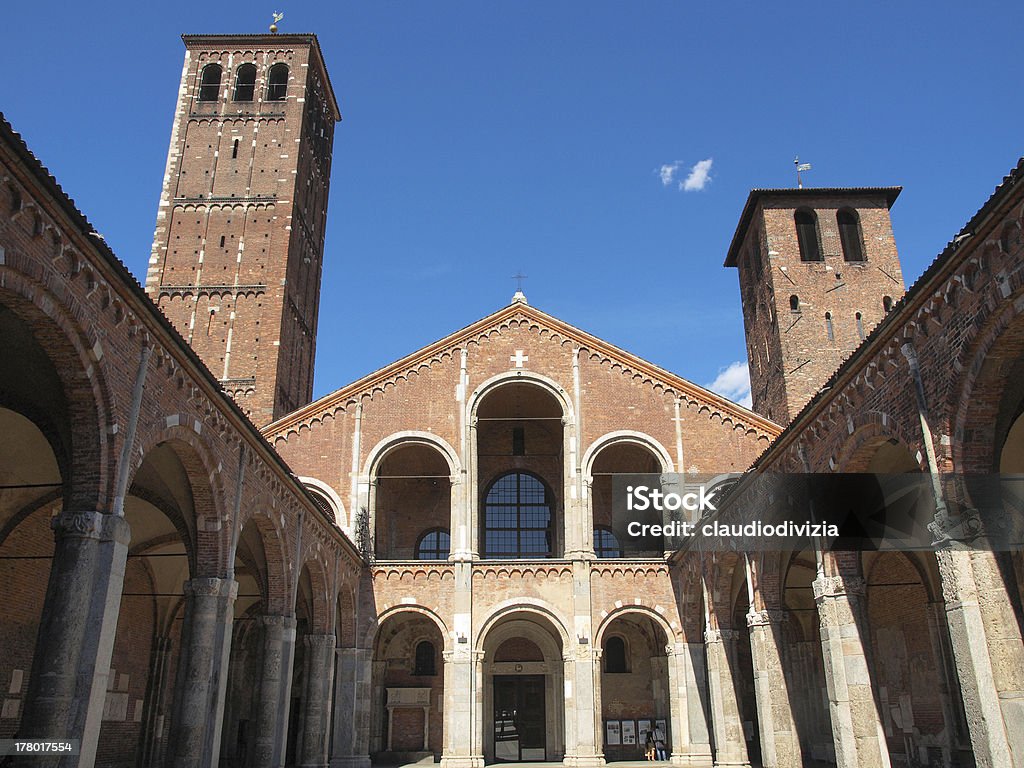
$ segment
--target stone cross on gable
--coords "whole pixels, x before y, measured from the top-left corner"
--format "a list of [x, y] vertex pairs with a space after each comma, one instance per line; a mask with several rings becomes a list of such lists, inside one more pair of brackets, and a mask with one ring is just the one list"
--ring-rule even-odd
[[516, 350], [514, 355], [510, 357], [510, 362], [515, 364], [515, 368], [523, 368], [525, 362], [529, 360], [528, 356], [524, 354], [524, 350]]

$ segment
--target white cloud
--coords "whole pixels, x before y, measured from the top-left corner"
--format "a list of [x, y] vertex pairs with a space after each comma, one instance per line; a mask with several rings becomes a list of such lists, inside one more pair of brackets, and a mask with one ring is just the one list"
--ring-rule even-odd
[[676, 161], [670, 164], [664, 164], [659, 168], [659, 173], [661, 181], [664, 186], [668, 186], [673, 182], [676, 171], [680, 168], [680, 161]]
[[[699, 191], [704, 189], [707, 184], [711, 179], [710, 172], [713, 162], [713, 158], [707, 158], [696, 163], [691, 169], [686, 179], [679, 183], [679, 189], [685, 191]], [[665, 183], [663, 174], [663, 183]]]
[[745, 361], [736, 361], [724, 368], [720, 369], [716, 379], [709, 384], [705, 385], [707, 389], [717, 393], [747, 408], [752, 408], [752, 400], [748, 366]]

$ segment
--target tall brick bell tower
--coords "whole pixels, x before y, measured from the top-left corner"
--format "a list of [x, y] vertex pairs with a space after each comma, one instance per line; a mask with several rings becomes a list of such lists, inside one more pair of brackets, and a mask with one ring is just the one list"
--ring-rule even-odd
[[184, 35], [185, 59], [145, 289], [255, 423], [262, 426], [312, 400], [313, 370], [334, 126], [341, 118], [315, 34], [265, 34], [261, 35]]
[[756, 189], [750, 192], [724, 265], [738, 267], [754, 410], [784, 426], [789, 423], [905, 292], [889, 211], [902, 188], [878, 188]]

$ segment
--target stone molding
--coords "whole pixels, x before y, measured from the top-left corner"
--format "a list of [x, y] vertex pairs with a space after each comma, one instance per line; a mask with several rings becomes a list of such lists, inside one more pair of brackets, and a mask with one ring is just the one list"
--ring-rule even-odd
[[222, 578], [194, 578], [183, 583], [183, 591], [186, 596], [209, 597], [226, 597], [233, 601], [237, 596], [238, 590], [238, 584], [234, 579]]
[[866, 593], [866, 584], [864, 579], [859, 577], [828, 576], [816, 578], [812, 583], [813, 592], [815, 601], [819, 603], [828, 598], [835, 598], [843, 596], [863, 597]]

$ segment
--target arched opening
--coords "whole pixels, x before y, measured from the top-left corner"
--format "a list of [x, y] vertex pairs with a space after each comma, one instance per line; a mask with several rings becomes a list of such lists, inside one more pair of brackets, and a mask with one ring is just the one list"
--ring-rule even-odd
[[222, 67], [218, 64], [211, 63], [206, 65], [202, 70], [200, 78], [200, 84], [198, 94], [198, 101], [203, 102], [210, 102], [218, 100], [221, 81], [223, 72]]
[[238, 596], [234, 605], [234, 616], [221, 745], [221, 758], [227, 765], [248, 766], [256, 752], [259, 733], [260, 692], [264, 666], [265, 632], [261, 617], [282, 606], [270, 607], [270, 581], [278, 579], [281, 569], [276, 546], [270, 554], [264, 542], [273, 541], [273, 526], [267, 518], [253, 517], [247, 520], [238, 535], [234, 564], [234, 575], [238, 585]]
[[783, 568], [781, 652], [786, 676], [791, 711], [800, 748], [805, 762], [816, 761], [835, 763], [835, 758], [819, 623], [812, 584], [816, 576], [816, 558], [810, 550], [791, 554]]
[[447, 560], [450, 554], [451, 546], [450, 535], [447, 529], [436, 528], [427, 531], [417, 543], [415, 557], [419, 560]]
[[799, 209], [794, 213], [794, 218], [801, 261], [806, 262], [817, 262], [823, 260], [819, 236], [817, 215], [811, 209]]
[[439, 759], [443, 746], [443, 720], [444, 676], [441, 662], [444, 640], [438, 625], [432, 618], [415, 610], [406, 610], [389, 615], [379, 627], [374, 645], [373, 668], [374, 705], [370, 738], [370, 752], [374, 762], [385, 764], [416, 762], [425, 758]]
[[275, 63], [270, 69], [268, 74], [267, 101], [282, 101], [286, 99], [289, 73], [287, 64], [281, 63]]
[[524, 762], [561, 761], [565, 751], [565, 717], [564, 680], [561, 635], [547, 619], [536, 613], [524, 611], [503, 616], [489, 629], [484, 639], [484, 669], [483, 692], [484, 700], [483, 747], [487, 762]]
[[790, 310], [793, 312], [800, 312], [800, 298], [796, 295], [791, 295], [789, 300], [790, 304]]
[[62, 475], [52, 446], [38, 426], [19, 412], [0, 407], [0, 433], [5, 437], [0, 442], [0, 577], [7, 597], [3, 620], [0, 624], [0, 675], [9, 685], [5, 698], [6, 717], [0, 718], [0, 738], [11, 738], [18, 732], [49, 578], [54, 545], [49, 519], [62, 507]]
[[141, 755], [143, 765], [160, 765], [174, 747], [172, 731], [183, 712], [175, 709], [175, 687], [189, 685], [182, 671], [182, 650], [189, 640], [183, 632], [186, 616], [185, 584], [195, 574], [193, 540], [197, 514], [197, 486], [205, 481], [198, 458], [189, 445], [173, 440], [150, 449], [133, 477], [124, 508], [131, 536], [97, 753], [97, 765], [122, 765], [124, 755]]
[[757, 703], [754, 676], [754, 666], [750, 635], [746, 617], [750, 607], [750, 603], [746, 570], [741, 561], [733, 571], [734, 583], [733, 589], [735, 594], [731, 620], [737, 639], [734, 656], [729, 659], [733, 667], [731, 676], [738, 709], [743, 738], [745, 740], [747, 757], [752, 765], [759, 765], [761, 761], [760, 725], [757, 714]]
[[[374, 513], [375, 553], [378, 560], [410, 560], [419, 558], [418, 550], [428, 532], [436, 531], [448, 534], [451, 518], [451, 469], [441, 452], [431, 445], [410, 442], [401, 444], [389, 451], [379, 464], [374, 479]], [[436, 537], [426, 542], [429, 548], [432, 544], [432, 554], [439, 555], [442, 542]]]
[[249, 102], [254, 101], [256, 76], [257, 72], [255, 64], [249, 63], [244, 63], [238, 67], [236, 71], [235, 84], [233, 96], [233, 100], [239, 102]]
[[644, 475], [653, 481], [666, 470], [661, 460], [651, 448], [638, 442], [624, 440], [611, 443], [600, 448], [593, 461], [591, 469], [592, 482], [591, 491], [594, 532], [594, 552], [599, 557], [633, 557], [662, 556], [667, 548], [663, 542], [652, 537], [638, 538], [628, 534], [628, 525], [633, 521], [656, 524], [664, 522], [657, 513], [649, 519], [641, 519], [642, 513], [629, 512], [620, 505], [613, 504], [613, 483], [616, 475]]
[[481, 553], [485, 558], [536, 557], [561, 557], [564, 549], [564, 538], [562, 506], [564, 465], [562, 407], [554, 396], [539, 386], [524, 382], [513, 382], [499, 386], [484, 396], [477, 409], [477, 479], [479, 488]]
[[848, 262], [862, 262], [866, 260], [859, 216], [855, 209], [843, 208], [837, 212], [837, 220], [844, 260]]
[[289, 704], [288, 731], [285, 758], [285, 766], [294, 766], [300, 764], [303, 732], [305, 728], [304, 717], [307, 699], [313, 686], [319, 682], [310, 678], [310, 650], [305, 642], [306, 638], [314, 632], [314, 587], [309, 566], [303, 565], [296, 590], [295, 605], [295, 636], [291, 683], [288, 700]]
[[666, 746], [671, 743], [668, 662], [665, 650], [669, 640], [659, 622], [641, 612], [626, 612], [613, 619], [603, 633], [601, 684], [601, 723], [604, 739], [604, 754], [607, 761], [644, 759], [647, 733], [655, 734], [658, 728]]
[[894, 761], [906, 764], [949, 764], [949, 755], [954, 752], [964, 721], [954, 722], [954, 710], [960, 709], [959, 689], [952, 676], [953, 691], [950, 686], [952, 665], [942, 657], [949, 646], [943, 601], [931, 599], [921, 571], [925, 563], [912, 554], [900, 552], [864, 553], [863, 564], [867, 579], [867, 623], [869, 628], [872, 681], [889, 752]]

